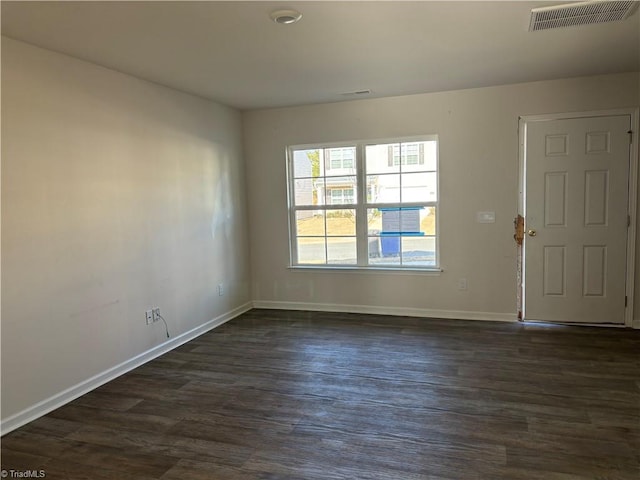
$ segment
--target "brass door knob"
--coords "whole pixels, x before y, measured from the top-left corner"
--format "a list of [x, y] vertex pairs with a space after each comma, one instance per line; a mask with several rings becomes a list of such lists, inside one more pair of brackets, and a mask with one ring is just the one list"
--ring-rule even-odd
[[532, 237], [535, 237], [537, 234], [536, 230], [532, 229], [529, 229], [527, 232], [528, 235]]

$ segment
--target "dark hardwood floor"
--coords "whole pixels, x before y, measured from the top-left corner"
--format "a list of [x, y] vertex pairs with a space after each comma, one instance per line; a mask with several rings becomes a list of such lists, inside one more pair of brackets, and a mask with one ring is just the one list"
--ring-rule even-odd
[[640, 331], [616, 329], [437, 320], [348, 314], [253, 310], [2, 438], [2, 469], [15, 471], [43, 470], [47, 479], [289, 479], [586, 480], [640, 480]]

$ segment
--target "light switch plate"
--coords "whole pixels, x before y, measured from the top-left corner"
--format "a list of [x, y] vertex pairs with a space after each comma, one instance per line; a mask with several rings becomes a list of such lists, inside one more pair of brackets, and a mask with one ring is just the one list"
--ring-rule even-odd
[[493, 211], [485, 211], [481, 212], [477, 212], [476, 217], [477, 222], [480, 223], [495, 223], [495, 212]]

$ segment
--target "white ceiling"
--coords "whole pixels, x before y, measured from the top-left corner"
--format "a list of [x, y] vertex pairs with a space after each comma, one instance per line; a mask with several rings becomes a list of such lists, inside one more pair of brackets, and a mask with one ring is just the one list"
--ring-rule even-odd
[[[640, 15], [637, 11], [626, 21], [528, 33], [529, 11], [534, 7], [567, 2], [521, 1], [481, 2], [374, 1], [256, 2], [235, 1], [185, 2], [1, 2], [2, 34], [245, 110], [250, 109], [338, 101], [355, 98], [342, 93], [370, 89], [370, 98], [607, 73], [640, 71]], [[294, 25], [278, 25], [269, 19], [270, 11], [283, 7], [298, 9], [304, 17]]]

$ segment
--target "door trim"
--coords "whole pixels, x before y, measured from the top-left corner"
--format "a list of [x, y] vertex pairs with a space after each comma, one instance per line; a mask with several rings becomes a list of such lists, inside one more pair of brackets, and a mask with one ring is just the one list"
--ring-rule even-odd
[[[555, 113], [536, 115], [524, 115], [519, 117], [518, 126], [519, 143], [518, 208], [518, 214], [525, 216], [524, 207], [525, 203], [526, 145], [527, 124], [534, 122], [591, 117], [620, 116], [629, 115], [631, 122], [632, 138], [630, 150], [628, 210], [630, 217], [630, 223], [627, 233], [627, 253], [626, 288], [627, 306], [625, 310], [624, 327], [640, 328], [640, 322], [634, 325], [634, 289], [636, 248], [637, 209], [638, 191], [638, 147], [640, 116], [640, 108], [634, 107], [618, 109], [578, 112]], [[517, 272], [519, 297], [518, 303], [518, 310], [524, 314], [526, 308], [524, 290], [522, 282], [525, 265], [519, 261], [519, 271]], [[522, 256], [523, 251], [522, 247], [517, 255]]]

